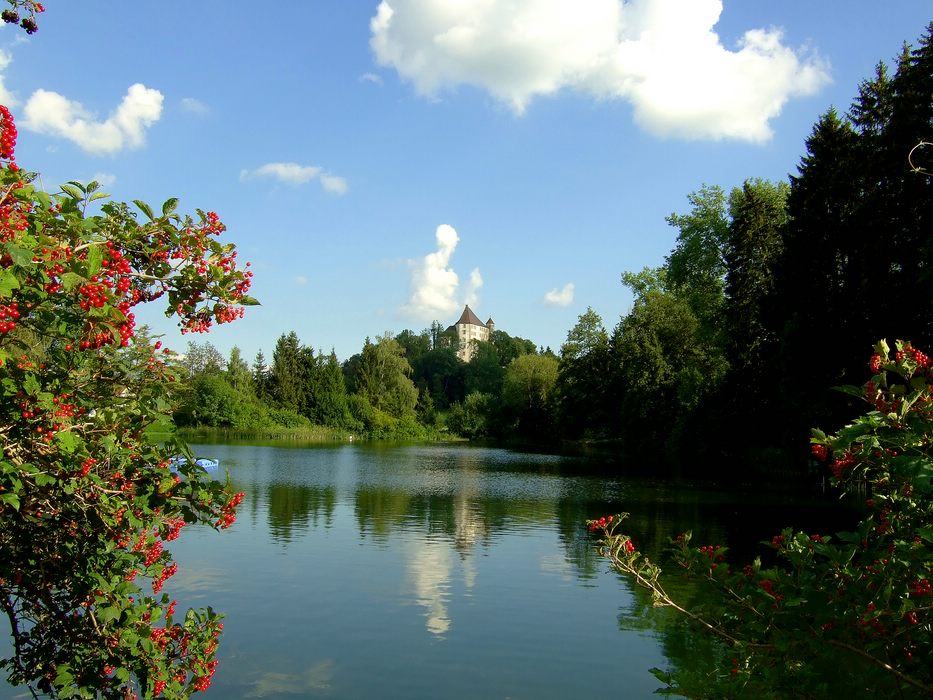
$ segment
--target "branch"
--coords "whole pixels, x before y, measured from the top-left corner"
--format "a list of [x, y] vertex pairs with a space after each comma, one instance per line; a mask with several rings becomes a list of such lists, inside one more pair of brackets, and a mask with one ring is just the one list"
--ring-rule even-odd
[[879, 667], [895, 675], [895, 677], [911, 686], [920, 690], [928, 695], [933, 696], [933, 687], [925, 685], [900, 671], [886, 662], [875, 657], [863, 650], [840, 641], [836, 640], [827, 640], [829, 644], [838, 648], [843, 649], [857, 655]]
[[708, 630], [725, 641], [731, 646], [741, 646], [753, 649], [764, 650], [773, 650], [773, 645], [745, 641], [732, 636], [720, 627], [711, 623], [675, 602], [657, 581], [645, 577], [640, 571], [624, 560], [619, 558], [610, 550], [604, 550], [604, 555], [608, 557], [614, 566], [618, 569], [633, 576], [638, 584], [652, 592], [657, 602], [661, 605], [673, 608], [698, 625]]

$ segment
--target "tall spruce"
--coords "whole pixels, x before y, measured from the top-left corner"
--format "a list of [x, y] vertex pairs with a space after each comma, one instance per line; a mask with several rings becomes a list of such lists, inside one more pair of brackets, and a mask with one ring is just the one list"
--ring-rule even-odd
[[856, 409], [830, 392], [829, 387], [849, 383], [861, 376], [863, 357], [878, 336], [909, 338], [920, 346], [933, 342], [933, 289], [931, 231], [933, 227], [933, 183], [930, 178], [911, 171], [907, 158], [912, 148], [933, 135], [933, 23], [916, 49], [903, 49], [893, 77], [880, 65], [871, 79], [863, 81], [847, 118], [841, 118], [831, 109], [815, 125], [797, 176], [792, 178], [788, 205], [791, 218], [777, 284], [784, 315], [771, 326], [782, 336], [782, 369], [796, 378], [794, 390], [777, 392], [785, 402], [785, 415], [794, 417], [791, 434], [801, 434], [811, 424], [843, 422]]

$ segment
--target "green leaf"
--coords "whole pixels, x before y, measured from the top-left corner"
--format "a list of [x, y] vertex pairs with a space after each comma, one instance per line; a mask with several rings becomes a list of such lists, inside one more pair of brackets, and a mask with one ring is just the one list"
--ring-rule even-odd
[[100, 246], [92, 245], [87, 250], [87, 265], [88, 275], [94, 275], [99, 272], [103, 258], [103, 252]]
[[10, 297], [13, 290], [20, 288], [20, 283], [18, 279], [15, 275], [12, 270], [6, 269], [0, 271], [0, 297]]
[[173, 197], [165, 201], [162, 207], [162, 214], [167, 217], [175, 211], [177, 207], [178, 202], [178, 198]]
[[15, 264], [19, 266], [27, 266], [32, 264], [33, 254], [31, 250], [10, 244], [6, 246], [7, 253], [11, 256]]
[[73, 433], [69, 431], [58, 431], [55, 436], [56, 441], [64, 453], [73, 453], [78, 443], [77, 439]]
[[61, 275], [60, 280], [65, 291], [71, 291], [85, 281], [84, 277], [73, 272], [66, 272]]
[[13, 509], [18, 511], [20, 507], [20, 501], [19, 496], [15, 493], [0, 493], [0, 502], [1, 502], [12, 507]]
[[153, 211], [149, 205], [145, 202], [141, 200], [133, 200], [133, 203], [148, 217], [150, 221], [154, 221], [155, 217]]
[[27, 374], [23, 382], [23, 388], [26, 393], [31, 396], [37, 395], [41, 389], [41, 385], [34, 374]]
[[101, 192], [94, 192], [89, 198], [88, 202], [92, 202], [100, 199], [107, 198], [111, 196], [109, 193]]
[[69, 182], [71, 183], [62, 184], [61, 187], [62, 191], [77, 201], [81, 201], [85, 198], [85, 194], [82, 188], [76, 183]]
[[104, 623], [118, 619], [120, 615], [120, 611], [118, 607], [108, 606], [97, 609], [96, 616], [99, 622]]
[[864, 390], [860, 387], [847, 385], [845, 386], [839, 386], [833, 387], [833, 390], [852, 396], [859, 398], [864, 398]]
[[35, 477], [35, 481], [36, 485], [40, 487], [53, 484], [58, 480], [55, 477], [48, 474], [42, 473], [38, 473]]
[[244, 296], [239, 299], [237, 303], [244, 306], [256, 306], [261, 305], [259, 301], [253, 297], [249, 296]]
[[66, 663], [58, 666], [56, 672], [54, 683], [59, 688], [70, 685], [74, 682], [74, 678], [69, 665]]

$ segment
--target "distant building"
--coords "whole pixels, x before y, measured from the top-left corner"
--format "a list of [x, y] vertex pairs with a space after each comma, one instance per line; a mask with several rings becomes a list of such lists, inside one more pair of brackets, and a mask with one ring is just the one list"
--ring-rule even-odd
[[459, 342], [457, 354], [462, 361], [469, 362], [475, 353], [475, 342], [488, 342], [495, 329], [495, 324], [491, 318], [484, 324], [470, 308], [467, 304], [460, 318], [454, 325], [448, 327], [447, 332], [456, 334]]

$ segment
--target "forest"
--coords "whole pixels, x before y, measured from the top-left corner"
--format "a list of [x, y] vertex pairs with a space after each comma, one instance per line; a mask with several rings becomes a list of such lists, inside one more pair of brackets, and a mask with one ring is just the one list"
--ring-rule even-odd
[[879, 337], [908, 339], [920, 348], [933, 346], [933, 195], [931, 132], [933, 125], [933, 23], [914, 48], [905, 45], [892, 68], [880, 61], [873, 75], [863, 80], [847, 113], [829, 108], [814, 124], [796, 173], [780, 183], [750, 176], [739, 188], [704, 183], [687, 196], [687, 209], [666, 218], [677, 234], [674, 247], [658, 267], [621, 273], [621, 281], [635, 296], [631, 309], [610, 328], [591, 308], [581, 315], [557, 352], [497, 329], [466, 364], [456, 358], [456, 343], [438, 322], [420, 332], [410, 330], [366, 340], [361, 352], [341, 363], [335, 355], [304, 345], [294, 332], [282, 333], [268, 361], [261, 351], [250, 365], [235, 347], [225, 359], [208, 343], [191, 343], [180, 361], [188, 393], [176, 416], [180, 425], [245, 430], [318, 430], [322, 435], [415, 438], [448, 436], [602, 447], [631, 463], [725, 478], [800, 477], [812, 470], [807, 441], [810, 427], [840, 425], [858, 413], [853, 399], [832, 388], [860, 380], [865, 356]]

